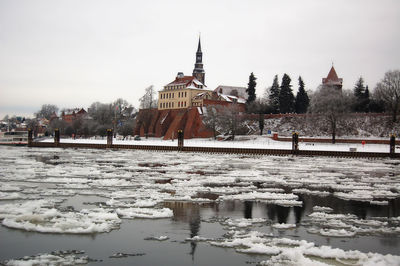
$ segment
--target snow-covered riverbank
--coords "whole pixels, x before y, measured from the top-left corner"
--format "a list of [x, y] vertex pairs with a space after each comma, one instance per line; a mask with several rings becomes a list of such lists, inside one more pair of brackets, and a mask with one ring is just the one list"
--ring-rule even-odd
[[[283, 141], [277, 141], [265, 136], [238, 136], [235, 141], [220, 141], [212, 139], [190, 139], [184, 140], [184, 145], [191, 147], [212, 147], [235, 148], [246, 148], [285, 149], [291, 149], [292, 145], [291, 142]], [[362, 138], [358, 144], [338, 143], [334, 144], [326, 143], [302, 142], [299, 143], [299, 149], [304, 150], [342, 151], [350, 151], [350, 149], [360, 152], [389, 152], [389, 145], [383, 144], [362, 144]], [[162, 138], [141, 138], [140, 142], [132, 139], [128, 140], [117, 139], [113, 139], [113, 144], [136, 145], [172, 146], [177, 146], [177, 140], [162, 140]], [[59, 140], [63, 143], [81, 143], [102, 144], [106, 144], [106, 138], [100, 139], [101, 138], [95, 139], [94, 138], [88, 139], [77, 139], [66, 138]], [[43, 140], [45, 142], [53, 142], [54, 140], [50, 138]], [[400, 147], [396, 148], [396, 152], [400, 152]]]

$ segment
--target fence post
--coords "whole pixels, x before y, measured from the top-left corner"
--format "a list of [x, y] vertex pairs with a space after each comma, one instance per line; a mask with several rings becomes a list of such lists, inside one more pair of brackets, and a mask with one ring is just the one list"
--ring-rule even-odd
[[54, 131], [54, 141], [55, 147], [58, 147], [60, 143], [60, 132], [58, 128], [57, 127]]
[[292, 135], [292, 153], [295, 154], [296, 154], [299, 149], [298, 146], [298, 133], [294, 132]]
[[395, 154], [395, 136], [393, 133], [390, 137], [390, 154], [393, 155]]
[[31, 128], [29, 128], [28, 131], [28, 147], [31, 147], [32, 146], [33, 136], [33, 132]]
[[182, 151], [182, 149], [184, 145], [184, 137], [183, 130], [178, 130], [178, 150], [181, 151]]
[[113, 143], [113, 130], [111, 129], [107, 129], [107, 148], [111, 148]]

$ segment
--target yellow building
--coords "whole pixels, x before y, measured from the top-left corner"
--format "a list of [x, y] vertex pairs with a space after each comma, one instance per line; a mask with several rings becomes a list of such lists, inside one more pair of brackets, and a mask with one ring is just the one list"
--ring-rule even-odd
[[201, 106], [202, 102], [197, 95], [206, 93], [211, 98], [212, 91], [207, 90], [207, 88], [204, 84], [205, 76], [205, 72], [203, 68], [201, 47], [200, 38], [199, 39], [198, 46], [196, 54], [196, 59], [194, 68], [192, 76], [185, 76], [180, 71], [174, 81], [166, 85], [163, 90], [158, 92], [158, 110], [173, 109], [189, 108], [193, 106]]
[[188, 108], [194, 106], [198, 105], [192, 103], [197, 102], [194, 98], [200, 93], [209, 92], [211, 95], [212, 91], [205, 89], [208, 88], [193, 76], [184, 76], [183, 73], [179, 72], [175, 80], [165, 86], [163, 90], [158, 93], [158, 110]]

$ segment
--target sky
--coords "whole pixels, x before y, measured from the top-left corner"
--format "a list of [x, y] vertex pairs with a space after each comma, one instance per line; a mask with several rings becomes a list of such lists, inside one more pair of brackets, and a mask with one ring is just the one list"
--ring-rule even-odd
[[178, 71], [190, 76], [193, 70], [199, 35], [201, 40], [205, 73], [205, 82], [209, 89], [214, 89], [219, 85], [242, 86], [246, 88], [251, 71], [257, 78], [257, 96], [262, 96], [266, 88], [271, 86], [275, 75], [281, 79], [285, 72], [291, 77], [294, 95], [297, 91], [299, 75], [304, 79], [308, 91], [314, 91], [327, 75], [333, 63], [339, 77], [343, 78], [343, 87], [351, 90], [361, 75], [372, 90], [383, 77], [385, 72], [400, 68], [400, 0], [249, 0], [245, 1], [225, 0], [170, 0], [127, 1], [83, 0], [0, 0], [0, 120], [6, 115], [31, 116], [44, 104], [54, 104], [60, 108], [88, 108], [94, 102], [110, 103], [121, 97], [137, 107], [146, 87], [153, 85], [157, 91], [173, 80]]

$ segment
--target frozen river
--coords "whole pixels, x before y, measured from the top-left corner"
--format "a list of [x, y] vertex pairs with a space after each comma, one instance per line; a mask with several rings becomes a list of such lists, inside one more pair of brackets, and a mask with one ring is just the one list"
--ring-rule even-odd
[[14, 265], [22, 262], [45, 264], [53, 263], [103, 265], [243, 265], [250, 264], [273, 265], [277, 264], [292, 265], [400, 265], [400, 161], [388, 159], [371, 160], [367, 159], [255, 156], [168, 152], [164, 153], [128, 150], [98, 150], [52, 149], [0, 146], [0, 263]]

